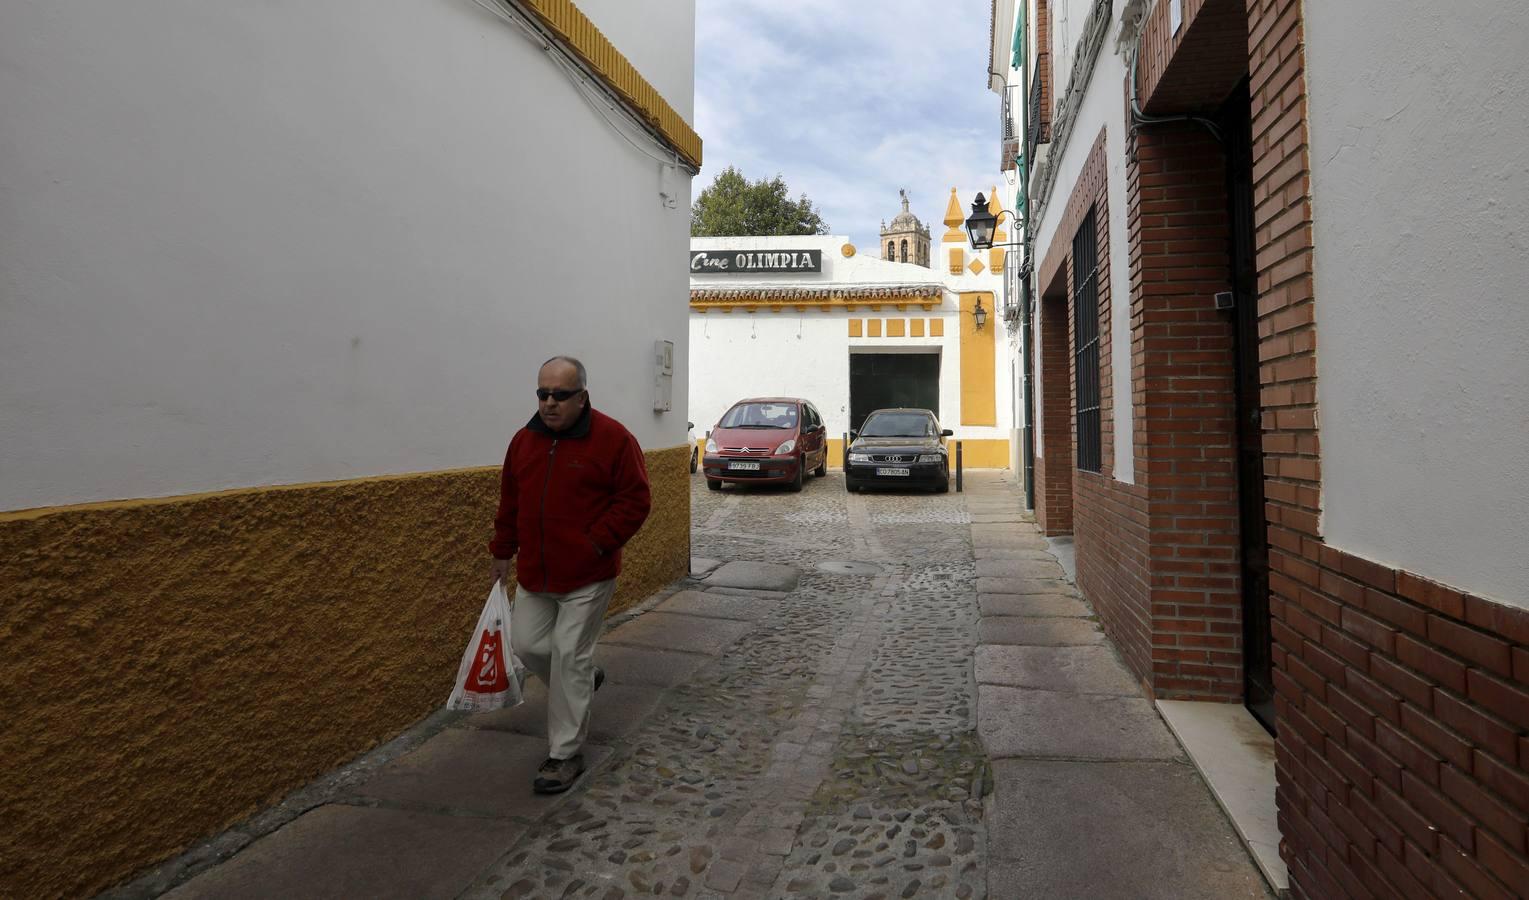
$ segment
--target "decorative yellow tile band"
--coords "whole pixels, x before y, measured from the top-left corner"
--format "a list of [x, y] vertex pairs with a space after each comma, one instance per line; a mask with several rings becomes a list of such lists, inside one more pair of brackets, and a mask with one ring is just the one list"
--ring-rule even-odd
[[925, 320], [921, 318], [916, 318], [909, 321], [910, 331], [910, 337], [923, 337], [925, 333]]
[[857, 318], [848, 319], [848, 336], [852, 338], [858, 338], [862, 336], [863, 328], [862, 320]]
[[[446, 701], [464, 644], [489, 589], [487, 541], [498, 493], [499, 466], [43, 509], [0, 517], [0, 699], [6, 727], [0, 730], [0, 797], [5, 798], [6, 827], [0, 830], [0, 897], [90, 896], [269, 804], [284, 793], [386, 741]], [[612, 612], [630, 606], [687, 571], [689, 558], [689, 447], [646, 451], [654, 511], [626, 550]]]
[[882, 319], [869, 319], [867, 322], [867, 337], [881, 337], [882, 333]]
[[632, 110], [656, 129], [679, 155], [698, 168], [702, 163], [702, 140], [693, 129], [615, 47], [571, 0], [517, 0], [550, 30], [609, 87], [631, 106]]
[[928, 320], [929, 330], [930, 337], [943, 337], [943, 319], [934, 318]]
[[900, 318], [895, 318], [886, 320], [885, 331], [887, 337], [901, 337], [905, 336], [905, 320]]

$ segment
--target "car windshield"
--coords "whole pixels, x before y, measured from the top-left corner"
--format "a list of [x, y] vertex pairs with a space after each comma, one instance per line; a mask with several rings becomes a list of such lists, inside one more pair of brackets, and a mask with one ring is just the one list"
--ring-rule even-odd
[[798, 422], [798, 410], [794, 403], [750, 402], [737, 404], [727, 412], [719, 423], [719, 428], [751, 428], [794, 429]]
[[869, 437], [929, 437], [936, 433], [934, 420], [930, 416], [920, 413], [879, 413], [871, 416], [865, 421], [860, 432], [860, 436]]

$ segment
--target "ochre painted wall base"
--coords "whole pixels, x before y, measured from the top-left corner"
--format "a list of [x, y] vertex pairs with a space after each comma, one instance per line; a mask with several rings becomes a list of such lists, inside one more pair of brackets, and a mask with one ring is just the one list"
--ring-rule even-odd
[[[0, 736], [0, 861], [0, 896], [91, 895], [225, 827], [396, 734], [445, 702], [464, 645], [489, 588], [487, 542], [498, 492], [496, 467], [5, 514], [0, 519], [0, 698], [6, 721]], [[688, 446], [647, 452], [654, 512], [624, 553], [624, 570], [611, 611], [625, 608], [687, 571], [689, 556]]]

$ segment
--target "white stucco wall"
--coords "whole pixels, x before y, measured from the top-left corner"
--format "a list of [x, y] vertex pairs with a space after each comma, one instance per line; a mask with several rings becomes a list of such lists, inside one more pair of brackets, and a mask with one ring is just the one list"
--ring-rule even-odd
[[[941, 283], [947, 290], [938, 307], [927, 312], [913, 302], [900, 312], [890, 300], [878, 311], [837, 309], [826, 313], [809, 305], [808, 311], [698, 311], [690, 313], [690, 416], [701, 436], [740, 398], [771, 395], [800, 396], [813, 402], [822, 414], [830, 437], [840, 437], [849, 427], [849, 356], [851, 352], [937, 352], [941, 355], [940, 422], [963, 439], [1007, 439], [1013, 426], [1007, 343], [1000, 316], [990, 310], [987, 328], [996, 330], [994, 343], [996, 426], [964, 426], [960, 424], [961, 383], [958, 296], [961, 291], [990, 291], [999, 297], [1001, 277], [988, 272], [955, 276], [944, 270], [885, 261], [870, 256], [875, 246], [846, 259], [840, 252], [848, 237], [832, 235], [793, 237], [697, 238], [690, 243], [694, 250], [737, 250], [821, 249], [824, 272], [786, 275], [694, 275], [691, 287], [737, 289], [766, 286], [837, 287], [856, 285]], [[848, 338], [847, 319], [936, 318], [945, 318], [942, 337]], [[946, 258], [942, 249], [932, 251], [940, 263]]]
[[[1072, 235], [1057, 235], [1061, 218], [1101, 128], [1106, 131], [1108, 221], [1096, 220], [1096, 228], [1109, 228], [1111, 317], [1110, 324], [1113, 404], [1114, 477], [1121, 482], [1134, 483], [1134, 431], [1131, 382], [1130, 282], [1125, 149], [1129, 117], [1122, 89], [1127, 68], [1128, 50], [1115, 53], [1115, 40], [1119, 30], [1119, 14], [1126, 0], [1116, 0], [1111, 23], [1081, 103], [1075, 107], [1070, 133], [1064, 147], [1054, 141], [1049, 147], [1050, 163], [1057, 171], [1050, 197], [1035, 219], [1037, 257], [1043, 259], [1056, 240], [1071, 242]], [[1054, 92], [1058, 97], [1065, 88], [1071, 71], [1057, 64], [1060, 59], [1069, 67], [1092, 0], [1062, 0], [1053, 11], [1060, 18], [1064, 12], [1072, 17], [1068, 29], [1056, 28], [1052, 37]], [[1037, 410], [1037, 446], [1040, 442], [1041, 416]], [[1036, 382], [1042, 380], [1038, 360]]]
[[[685, 272], [678, 262], [688, 241], [689, 178], [681, 173], [677, 209], [659, 205], [659, 166], [613, 134], [537, 47], [471, 2], [359, 6], [345, 2], [216, 5], [170, 0], [111, 5], [17, 1], [0, 8], [0, 235], [0, 509], [495, 464], [514, 430], [532, 414], [535, 368], [553, 352], [581, 355], [591, 367], [594, 404], [619, 416], [649, 448], [685, 442]], [[675, 108], [688, 111], [694, 4], [681, 1], [644, 7], [640, 29], [610, 0], [590, 12], [670, 95]], [[674, 413], [651, 412], [651, 343], [660, 337], [677, 343]]]
[[1529, 230], [1529, 62], [1522, 43], [1529, 32], [1529, 6], [1478, 0], [1449, 4], [1350, 0], [1306, 5], [1306, 55], [1309, 76], [1318, 374], [1325, 540], [1338, 548], [1504, 602], [1529, 607], [1529, 441], [1529, 362], [1523, 347], [1529, 332]]

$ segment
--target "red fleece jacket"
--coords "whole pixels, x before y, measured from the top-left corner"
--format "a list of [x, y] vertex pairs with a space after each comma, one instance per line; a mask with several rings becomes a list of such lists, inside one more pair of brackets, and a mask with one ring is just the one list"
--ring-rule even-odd
[[650, 512], [651, 498], [643, 454], [637, 440], [616, 420], [588, 407], [579, 420], [566, 431], [553, 433], [536, 416], [511, 439], [501, 478], [501, 494], [490, 551], [498, 559], [516, 558], [517, 581], [529, 591], [562, 593], [618, 576], [622, 546], [636, 534]]

